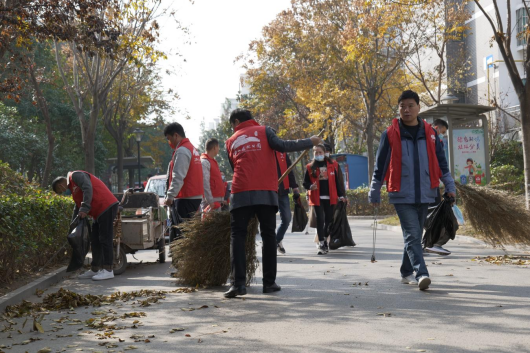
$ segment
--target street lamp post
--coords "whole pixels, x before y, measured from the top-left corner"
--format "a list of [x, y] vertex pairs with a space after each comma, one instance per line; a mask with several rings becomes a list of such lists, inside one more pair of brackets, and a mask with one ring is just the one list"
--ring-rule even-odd
[[141, 142], [144, 131], [138, 128], [133, 131], [135, 133], [136, 137], [137, 144], [138, 148], [138, 174], [139, 188], [140, 190], [142, 185], [141, 182], [141, 169], [140, 150], [140, 142]]

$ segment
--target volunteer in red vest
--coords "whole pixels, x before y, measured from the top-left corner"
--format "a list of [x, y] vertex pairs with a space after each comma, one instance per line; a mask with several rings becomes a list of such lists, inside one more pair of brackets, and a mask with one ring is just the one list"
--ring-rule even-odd
[[[199, 153], [186, 136], [183, 127], [177, 123], [171, 123], [165, 127], [164, 134], [170, 146], [174, 151], [168, 169], [167, 190], [166, 194], [165, 205], [169, 206], [174, 215], [178, 214], [183, 219], [191, 218], [199, 209], [204, 193], [202, 166]], [[173, 227], [170, 236], [170, 242], [180, 235], [179, 229]], [[174, 217], [170, 217], [172, 221], [172, 225], [178, 222]]]
[[383, 181], [386, 181], [389, 198], [389, 202], [393, 204], [400, 220], [404, 241], [404, 250], [401, 268], [401, 283], [417, 285], [421, 291], [427, 289], [431, 283], [428, 271], [424, 261], [421, 241], [424, 223], [427, 215], [428, 205], [435, 200], [440, 181], [444, 182], [446, 193], [451, 197], [455, 197], [455, 184], [449, 170], [444, 150], [435, 130], [426, 122], [418, 116], [420, 109], [418, 93], [408, 90], [402, 93], [398, 100], [400, 118], [392, 120], [392, 125], [381, 134], [380, 143], [376, 157], [376, 161], [369, 194], [369, 200], [375, 207], [381, 203], [380, 192]]
[[215, 159], [220, 150], [219, 140], [210, 137], [205, 144], [206, 153], [201, 154], [201, 159], [203, 175], [204, 195], [202, 206], [203, 206], [203, 210], [220, 210], [224, 203], [225, 191], [225, 184], [218, 163]]
[[[292, 188], [294, 194], [299, 196], [299, 188], [292, 170], [279, 186], [278, 191], [278, 202], [281, 222], [276, 232], [277, 250], [281, 255], [286, 253], [283, 243], [284, 236], [288, 228], [292, 218], [289, 193], [291, 188]], [[278, 174], [278, 179], [283, 175], [292, 164], [288, 154], [276, 151], [276, 158]]]
[[328, 253], [329, 249], [327, 241], [327, 230], [332, 222], [334, 206], [339, 202], [346, 202], [345, 193], [345, 187], [341, 179], [342, 172], [337, 162], [332, 160], [326, 156], [326, 149], [324, 145], [318, 145], [313, 148], [314, 156], [314, 160], [306, 166], [306, 169], [303, 186], [308, 191], [309, 199], [309, 205], [314, 207], [317, 221], [317, 233], [319, 241], [317, 245], [317, 255], [324, 255]]
[[293, 141], [287, 141], [279, 139], [271, 128], [260, 125], [254, 120], [250, 111], [242, 109], [236, 109], [230, 113], [230, 123], [234, 130], [234, 134], [226, 141], [226, 148], [234, 173], [232, 182], [230, 208], [231, 218], [231, 287], [224, 295], [227, 299], [246, 294], [246, 263], [245, 245], [249, 221], [256, 215], [260, 224], [260, 233], [263, 241], [262, 254], [263, 282], [263, 293], [269, 293], [280, 291], [281, 287], [276, 284], [277, 257], [276, 248], [276, 214], [278, 210], [278, 177], [274, 151], [285, 152], [301, 151], [321, 143], [321, 138], [314, 136], [309, 139]]
[[114, 234], [113, 229], [113, 223], [117, 213], [119, 203], [117, 199], [102, 181], [89, 173], [82, 171], [76, 171], [68, 173], [67, 177], [58, 177], [52, 183], [52, 189], [58, 194], [63, 194], [68, 188], [71, 192], [75, 204], [74, 217], [78, 216], [82, 218], [90, 216], [95, 220], [92, 226], [91, 241], [92, 258], [91, 269], [79, 276], [80, 279], [104, 280], [114, 278], [113, 267], [113, 238]]

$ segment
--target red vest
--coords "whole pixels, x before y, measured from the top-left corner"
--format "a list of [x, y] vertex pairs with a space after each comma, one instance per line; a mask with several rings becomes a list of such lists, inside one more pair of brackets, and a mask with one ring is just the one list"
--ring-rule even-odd
[[[337, 204], [338, 200], [338, 197], [336, 181], [336, 173], [338, 173], [338, 164], [336, 161], [332, 161], [332, 163], [327, 162], [327, 168], [330, 197], [330, 204], [333, 205]], [[309, 206], [320, 206], [320, 187], [315, 190], [308, 190], [309, 198]], [[311, 164], [307, 164], [307, 168], [312, 185], [319, 180], [320, 170], [318, 167], [316, 170], [316, 176], [313, 175], [313, 171], [311, 168]]]
[[[174, 151], [173, 156], [178, 148], [182, 147], [188, 149], [191, 154], [191, 159], [188, 171], [184, 180], [184, 184], [176, 198], [184, 198], [202, 195], [204, 194], [204, 190], [202, 169], [202, 165], [200, 161], [200, 154], [191, 143], [188, 138], [184, 138], [179, 144]], [[171, 186], [172, 178], [172, 173], [174, 165], [174, 158], [172, 157], [169, 170], [169, 187]]]
[[[286, 155], [287, 154], [276, 151], [276, 159], [280, 168], [280, 177], [287, 171], [288, 167], [287, 164]], [[289, 180], [288, 176], [286, 176], [283, 181], [284, 188], [289, 191]]]
[[[401, 184], [402, 151], [401, 137], [400, 132], [399, 121], [397, 118], [392, 120], [392, 125], [387, 128], [387, 135], [391, 150], [391, 156], [389, 165], [385, 177], [387, 184], [387, 190], [390, 192], [399, 192]], [[431, 125], [424, 121], [428, 157], [429, 161], [429, 171], [431, 184], [431, 188], [435, 188], [439, 186], [440, 180], [442, 174], [436, 154], [435, 140], [437, 135]]]
[[[91, 203], [91, 210], [87, 213], [95, 219], [96, 219], [113, 204], [118, 203], [118, 201], [114, 195], [102, 181], [89, 173], [82, 171], [75, 171], [85, 173], [90, 176], [93, 192]], [[68, 176], [68, 187], [72, 193], [72, 197], [77, 207], [80, 208], [83, 201], [83, 194], [82, 189], [75, 184], [72, 178], [73, 171]]]
[[220, 198], [225, 196], [225, 187], [219, 167], [218, 162], [207, 154], [203, 153], [201, 156], [201, 159], [207, 159], [210, 164], [210, 188], [213, 198]]
[[239, 124], [235, 129], [235, 133], [225, 142], [229, 157], [232, 162], [234, 169], [232, 184], [232, 194], [248, 191], [260, 190], [267, 191], [278, 191], [278, 181], [276, 163], [274, 151], [269, 145], [266, 134], [266, 127], [260, 125], [254, 120], [249, 120]]

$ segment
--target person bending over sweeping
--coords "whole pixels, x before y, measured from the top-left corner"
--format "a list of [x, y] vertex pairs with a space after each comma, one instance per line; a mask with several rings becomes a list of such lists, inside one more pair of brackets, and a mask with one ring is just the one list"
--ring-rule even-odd
[[435, 130], [426, 122], [418, 116], [420, 109], [418, 93], [408, 90], [402, 93], [398, 99], [400, 119], [394, 119], [391, 126], [381, 134], [380, 144], [376, 156], [376, 161], [369, 194], [369, 200], [376, 208], [380, 203], [380, 191], [383, 181], [387, 181], [387, 187], [390, 203], [394, 205], [400, 221], [404, 240], [404, 250], [401, 269], [401, 282], [405, 284], [416, 284], [421, 291], [427, 289], [431, 283], [428, 271], [424, 261], [421, 241], [429, 204], [434, 202], [441, 179], [449, 196], [455, 197], [455, 183], [451, 176], [443, 147], [440, 143]]
[[87, 172], [81, 171], [68, 172], [67, 177], [59, 176], [52, 183], [52, 188], [55, 193], [63, 194], [68, 188], [71, 192], [75, 205], [73, 219], [77, 216], [84, 218], [90, 216], [95, 220], [92, 226], [91, 239], [92, 258], [91, 269], [77, 277], [81, 279], [104, 280], [114, 278], [113, 265], [113, 238], [114, 236], [113, 225], [118, 209], [119, 202], [113, 194], [101, 180]]
[[230, 205], [231, 225], [231, 242], [230, 246], [231, 266], [231, 287], [224, 295], [227, 299], [246, 294], [246, 265], [245, 246], [248, 224], [255, 215], [258, 219], [263, 242], [262, 253], [263, 283], [263, 293], [270, 293], [280, 291], [281, 287], [276, 284], [277, 261], [276, 242], [276, 214], [278, 210], [278, 184], [275, 151], [286, 152], [303, 151], [321, 143], [320, 137], [314, 136], [309, 139], [293, 141], [285, 141], [278, 138], [271, 128], [259, 125], [253, 118], [250, 111], [242, 109], [236, 109], [230, 113], [230, 123], [235, 133], [225, 142], [230, 162], [234, 172], [232, 184]]

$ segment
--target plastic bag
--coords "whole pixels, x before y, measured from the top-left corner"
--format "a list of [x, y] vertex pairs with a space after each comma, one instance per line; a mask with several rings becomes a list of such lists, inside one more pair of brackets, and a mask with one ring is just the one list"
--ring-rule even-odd
[[82, 218], [76, 217], [70, 226], [70, 232], [67, 237], [68, 242], [72, 248], [72, 256], [69, 264], [67, 270], [67, 272], [75, 271], [81, 268], [84, 264], [85, 259], [90, 247], [90, 231], [91, 233], [87, 218]]
[[457, 220], [458, 224], [459, 225], [461, 226], [465, 224], [465, 221], [463, 215], [461, 211], [458, 207], [459, 206], [453, 205], [452, 208], [454, 214]]
[[307, 225], [308, 221], [308, 217], [306, 211], [301, 202], [300, 195], [298, 194], [293, 195], [294, 204], [294, 210], [292, 228], [292, 232], [303, 232]]
[[455, 199], [448, 197], [445, 193], [441, 201], [437, 206], [429, 208], [429, 213], [424, 225], [425, 233], [423, 239], [423, 244], [424, 248], [429, 248], [436, 244], [440, 238], [441, 234], [445, 231], [447, 235], [450, 239], [454, 240], [457, 231], [459, 226], [451, 205]]
[[353, 240], [352, 235], [347, 216], [346, 208], [346, 204], [343, 202], [339, 202], [336, 206], [334, 211], [332, 224], [330, 224], [329, 229], [330, 240], [329, 243], [329, 249], [334, 250], [344, 246], [355, 246], [356, 244]]
[[311, 228], [317, 228], [317, 224], [316, 213], [314, 206], [310, 206], [310, 208], [309, 215], [310, 213], [309, 219], [309, 223]]

